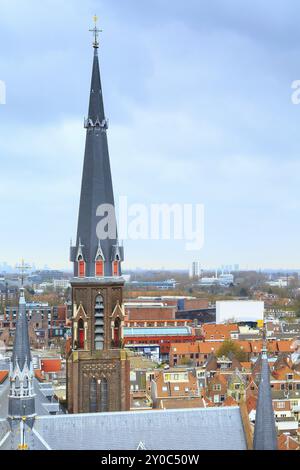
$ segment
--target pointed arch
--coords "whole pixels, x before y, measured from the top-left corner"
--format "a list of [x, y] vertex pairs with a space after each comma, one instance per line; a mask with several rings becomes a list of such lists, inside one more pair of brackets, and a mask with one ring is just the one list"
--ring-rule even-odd
[[80, 318], [78, 322], [78, 349], [84, 349], [84, 335], [85, 337], [84, 328], [84, 322], [82, 318]]
[[29, 385], [29, 381], [28, 376], [25, 376], [23, 382], [23, 388], [26, 388], [27, 389]]
[[95, 377], [92, 377], [90, 381], [90, 391], [89, 410], [92, 414], [93, 413], [97, 412], [97, 381]]
[[101, 379], [100, 388], [100, 412], [108, 412], [109, 408], [108, 403], [108, 382], [106, 378], [105, 377]]
[[121, 319], [118, 317], [117, 316], [114, 322], [113, 338], [113, 342], [115, 347], [120, 347], [121, 335]]

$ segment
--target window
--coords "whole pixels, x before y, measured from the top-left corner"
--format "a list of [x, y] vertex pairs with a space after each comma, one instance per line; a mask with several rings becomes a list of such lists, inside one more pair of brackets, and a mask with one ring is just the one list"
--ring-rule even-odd
[[[84, 323], [82, 318], [80, 318], [80, 320], [78, 322], [78, 349], [84, 349]], [[56, 335], [58, 335], [58, 330], [56, 330]]]
[[100, 294], [96, 299], [95, 306], [95, 329], [94, 336], [95, 350], [102, 350], [104, 346], [104, 303], [103, 298]]
[[117, 317], [114, 323], [114, 346], [116, 347], [120, 347], [121, 335], [121, 321], [119, 317]]
[[297, 383], [296, 386], [296, 390], [300, 390], [300, 383]]
[[114, 261], [113, 264], [113, 276], [118, 276], [119, 274], [119, 263], [118, 261]]
[[216, 391], [220, 391], [221, 389], [221, 385], [220, 384], [216, 384], [213, 386], [213, 390]]
[[79, 277], [84, 277], [85, 275], [85, 263], [83, 259], [82, 255], [79, 255], [78, 258], [78, 273]]
[[279, 409], [284, 409], [285, 407], [285, 402], [279, 402], [278, 401], [277, 406]]
[[163, 386], [162, 389], [163, 392], [167, 392], [167, 390], [168, 390], [166, 386]]
[[97, 384], [96, 379], [94, 376], [90, 381], [90, 399], [89, 410], [92, 414], [93, 413], [97, 412]]
[[96, 277], [103, 277], [104, 275], [104, 261], [99, 257], [98, 257], [95, 263], [95, 271]]
[[108, 383], [106, 378], [102, 378], [104, 379], [101, 379], [100, 388], [100, 412], [107, 412], [108, 410]]
[[28, 378], [26, 375], [23, 382], [23, 387], [27, 389], [28, 388], [29, 380], [28, 382]]

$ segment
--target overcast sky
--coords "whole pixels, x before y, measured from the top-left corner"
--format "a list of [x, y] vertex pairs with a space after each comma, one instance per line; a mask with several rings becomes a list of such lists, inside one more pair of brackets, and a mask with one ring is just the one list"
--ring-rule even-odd
[[110, 123], [108, 135], [115, 196], [127, 196], [129, 203], [202, 203], [205, 207], [205, 243], [200, 251], [186, 252], [184, 241], [125, 241], [126, 267], [169, 267], [186, 268], [193, 259], [199, 259], [205, 268], [237, 263], [243, 268], [264, 267], [299, 268], [300, 196], [300, 107], [291, 102], [291, 83], [300, 77], [300, 3], [295, 0], [243, 0], [171, 0], [64, 0], [0, 0], [0, 80], [5, 81], [7, 90], [6, 105], [0, 105], [0, 152], [1, 164], [0, 195], [1, 224], [0, 229], [0, 260], [15, 264], [22, 257], [39, 266], [68, 267], [70, 237], [75, 239], [85, 138], [83, 119], [87, 112], [92, 56], [90, 27], [94, 13], [98, 14], [102, 29], [100, 59], [106, 113]]

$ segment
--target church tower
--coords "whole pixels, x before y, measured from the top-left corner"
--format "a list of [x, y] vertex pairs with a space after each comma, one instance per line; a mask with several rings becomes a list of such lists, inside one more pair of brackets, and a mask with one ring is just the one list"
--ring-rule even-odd
[[123, 247], [119, 247], [107, 137], [108, 122], [105, 116], [99, 66], [98, 51], [99, 47], [97, 21], [95, 16], [94, 41], [93, 45], [94, 53], [88, 117], [85, 121], [86, 141], [78, 222], [76, 245], [71, 247], [71, 260], [74, 265], [74, 277], [72, 281], [72, 349], [67, 361], [67, 392], [68, 412], [73, 413], [80, 413], [114, 411], [124, 411], [130, 408], [129, 372], [130, 368], [127, 352], [122, 348], [122, 333], [124, 321], [123, 294], [124, 280], [121, 275], [121, 263], [123, 259]]

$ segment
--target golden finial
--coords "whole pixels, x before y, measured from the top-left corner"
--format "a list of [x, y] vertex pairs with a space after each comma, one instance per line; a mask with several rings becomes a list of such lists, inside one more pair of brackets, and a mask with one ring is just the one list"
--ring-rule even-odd
[[98, 42], [99, 33], [103, 31], [97, 28], [98, 16], [95, 14], [93, 18], [95, 24], [94, 28], [89, 30], [91, 32], [94, 34], [94, 40], [93, 47], [97, 49], [99, 46], [99, 40]]

